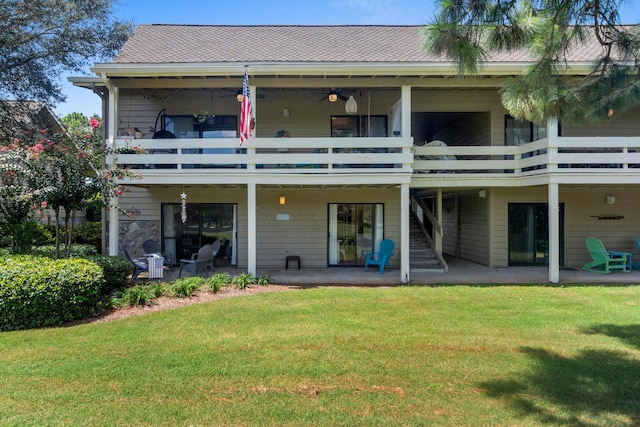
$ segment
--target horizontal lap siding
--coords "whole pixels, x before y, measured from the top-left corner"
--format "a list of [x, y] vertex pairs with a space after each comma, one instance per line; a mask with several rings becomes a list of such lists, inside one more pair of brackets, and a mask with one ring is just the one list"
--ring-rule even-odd
[[[385, 238], [392, 238], [399, 248], [400, 227], [399, 208], [399, 191], [395, 189], [374, 190], [370, 189], [323, 189], [285, 188], [280, 190], [270, 189], [258, 190], [257, 236], [257, 251], [258, 267], [284, 267], [286, 255], [296, 255], [301, 257], [302, 265], [308, 267], [326, 267], [328, 263], [328, 203], [384, 203], [385, 211]], [[288, 215], [289, 220], [277, 220], [278, 213]], [[279, 205], [279, 195], [285, 195], [286, 205]], [[399, 257], [395, 256], [392, 261], [399, 265]]]
[[[343, 101], [331, 102], [323, 98], [323, 91], [262, 91], [258, 89], [258, 94], [265, 96], [257, 98], [253, 107], [257, 125], [254, 133], [255, 137], [274, 137], [277, 131], [284, 129], [289, 131], [292, 137], [328, 137], [332, 134], [330, 116], [335, 115], [346, 115]], [[154, 127], [157, 115], [164, 107], [167, 115], [188, 115], [199, 114], [234, 115], [239, 118], [240, 104], [236, 101], [234, 92], [216, 90], [212, 99], [210, 90], [170, 90], [160, 91], [160, 95], [150, 96], [151, 91], [122, 89], [120, 93], [118, 133], [123, 134], [129, 129], [137, 127], [146, 133], [145, 138], [151, 138], [153, 132], [148, 129]], [[391, 115], [390, 110], [400, 96], [400, 89], [397, 90], [372, 90], [371, 96], [372, 102], [368, 102], [368, 91], [359, 91], [352, 94], [358, 105], [358, 115]], [[289, 109], [289, 117], [283, 117], [283, 108]], [[159, 122], [156, 130], [160, 130]]]
[[[132, 187], [130, 191], [121, 197], [119, 202], [120, 206], [126, 209], [133, 205], [140, 210], [140, 214], [130, 218], [120, 214], [119, 219], [121, 223], [141, 221], [153, 221], [158, 223], [158, 232], [160, 233], [161, 209], [161, 203], [181, 203], [180, 194], [184, 191], [187, 195], [187, 203], [236, 203], [238, 215], [237, 222], [238, 234], [237, 245], [238, 266], [247, 266], [247, 195], [246, 188], [225, 189], [201, 186], [185, 186], [187, 187], [155, 188], [148, 188]], [[159, 234], [156, 239], [161, 239]]]
[[477, 194], [467, 194], [461, 195], [459, 200], [460, 206], [459, 253], [459, 257], [484, 265], [488, 265], [489, 261], [489, 229], [488, 206], [488, 199], [478, 197]]
[[508, 203], [547, 203], [547, 186], [543, 187], [518, 188], [496, 189], [491, 189], [491, 194], [492, 206], [491, 213], [492, 235], [491, 239], [492, 247], [492, 258], [491, 262], [493, 267], [508, 267]]
[[[579, 268], [592, 259], [587, 251], [585, 241], [588, 236], [595, 236], [602, 240], [607, 250], [631, 252], [635, 262], [640, 261], [640, 254], [636, 246], [635, 242], [640, 234], [640, 217], [638, 213], [639, 206], [637, 197], [640, 187], [630, 188], [573, 188], [565, 188], [561, 186], [560, 195], [561, 200], [565, 202], [565, 263], [567, 267]], [[599, 220], [593, 216], [602, 215], [610, 216], [619, 215], [625, 218], [618, 220]], [[605, 203], [607, 193], [616, 196], [615, 204], [609, 205]]]
[[[564, 230], [564, 251], [565, 267], [580, 268], [591, 259], [585, 244], [586, 238], [593, 235], [601, 239], [608, 250], [631, 252], [634, 260], [640, 261], [640, 256], [635, 241], [640, 233], [640, 218], [638, 211], [637, 195], [640, 187], [612, 187], [608, 188], [601, 186], [589, 188], [574, 186], [559, 186], [559, 201], [564, 204], [565, 213]], [[508, 203], [548, 203], [548, 190], [546, 186], [536, 187], [512, 189], [492, 189], [492, 202], [493, 208], [491, 212], [492, 234], [492, 262], [494, 267], [508, 267]], [[599, 220], [593, 217], [599, 215], [611, 216], [618, 215], [625, 217], [619, 220]], [[607, 193], [616, 197], [615, 204], [608, 206], [605, 202]]]
[[640, 107], [636, 107], [623, 114], [615, 114], [610, 118], [591, 124], [583, 124], [571, 126], [562, 126], [562, 136], [571, 136], [575, 137], [592, 136], [608, 136], [615, 137], [636, 136], [640, 135]]
[[456, 219], [456, 206], [455, 197], [451, 197], [449, 198], [443, 199], [443, 218], [442, 222], [443, 230], [442, 248], [443, 254], [454, 256], [458, 256], [458, 233]]

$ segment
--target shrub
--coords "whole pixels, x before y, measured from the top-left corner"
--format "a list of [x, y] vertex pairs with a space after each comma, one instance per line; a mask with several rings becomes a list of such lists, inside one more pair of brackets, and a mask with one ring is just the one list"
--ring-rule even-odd
[[256, 284], [256, 277], [248, 273], [241, 273], [243, 274], [236, 275], [232, 280], [232, 284], [237, 285], [235, 286], [239, 289], [244, 289], [250, 284]]
[[118, 256], [105, 256], [97, 255], [87, 258], [91, 261], [97, 264], [102, 268], [104, 277], [104, 283], [102, 287], [101, 294], [103, 296], [108, 296], [117, 290], [123, 289], [129, 284], [129, 276], [131, 272], [131, 264], [126, 258]]
[[270, 276], [266, 275], [264, 276], [259, 277], [256, 279], [256, 283], [259, 285], [268, 285], [270, 282]]
[[188, 277], [180, 278], [174, 281], [169, 285], [168, 290], [171, 296], [176, 296], [180, 298], [184, 298], [191, 295], [196, 292], [199, 288], [205, 284], [205, 279], [201, 277], [197, 276]]
[[82, 318], [92, 314], [98, 310], [100, 298], [100, 290], [104, 279], [101, 267], [87, 260], [78, 259], [54, 260], [46, 257], [18, 256], [0, 259], [0, 330], [16, 330], [59, 325], [67, 321]]
[[99, 222], [95, 222], [87, 221], [74, 227], [73, 232], [73, 238], [75, 243], [80, 244], [87, 244], [95, 247], [98, 252], [101, 248], [102, 236], [102, 224]]
[[231, 276], [227, 273], [217, 273], [207, 280], [205, 284], [212, 293], [216, 294], [220, 290], [223, 285], [231, 283]]
[[117, 291], [112, 294], [111, 299], [111, 304], [117, 308], [123, 308], [133, 306], [149, 305], [152, 301], [162, 295], [165, 291], [165, 287], [160, 284], [153, 284], [151, 285], [136, 285], [128, 288], [122, 291]]
[[53, 240], [52, 235], [43, 224], [33, 221], [26, 221], [16, 224], [2, 223], [0, 227], [0, 246], [10, 246], [14, 254], [25, 254], [30, 253], [33, 245], [50, 244]]
[[[93, 256], [97, 255], [97, 250], [93, 245], [81, 244], [73, 244], [71, 247], [71, 258], [89, 258]], [[34, 255], [52, 258], [55, 258], [55, 245], [46, 245], [33, 249], [32, 254]], [[64, 252], [64, 248], [63, 245], [60, 245], [60, 252], [61, 256]]]

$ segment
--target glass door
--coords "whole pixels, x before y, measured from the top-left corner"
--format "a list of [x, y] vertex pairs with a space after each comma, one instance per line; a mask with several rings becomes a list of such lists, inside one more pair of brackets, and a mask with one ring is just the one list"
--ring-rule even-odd
[[187, 214], [187, 222], [181, 223], [181, 204], [162, 204], [162, 229], [163, 251], [172, 255], [173, 259], [188, 259], [204, 245], [212, 243], [217, 240], [221, 240], [221, 247], [216, 256], [216, 261], [222, 265], [236, 265], [237, 249], [235, 244], [236, 228], [237, 205], [228, 203], [210, 204], [188, 203], [186, 208]]
[[[548, 217], [548, 205], [544, 203], [510, 203], [509, 208], [509, 266], [526, 265], [548, 265], [549, 260]], [[560, 203], [560, 266], [564, 265], [563, 234], [563, 222], [564, 218], [563, 211], [564, 206]]]
[[383, 219], [383, 204], [367, 204], [341, 203], [329, 205], [329, 252], [328, 257], [329, 265], [353, 266], [364, 264], [364, 253], [373, 251], [378, 247], [383, 235], [384, 224]]

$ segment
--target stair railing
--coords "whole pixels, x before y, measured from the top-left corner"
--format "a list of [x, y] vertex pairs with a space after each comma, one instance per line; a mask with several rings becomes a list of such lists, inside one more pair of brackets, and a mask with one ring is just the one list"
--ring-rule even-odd
[[[442, 245], [434, 245], [434, 240], [428, 232], [425, 223], [425, 218], [428, 220], [431, 226], [433, 235], [436, 236], [436, 241], [442, 242], [443, 231], [443, 227], [441, 223], [433, 214], [424, 202], [413, 194], [411, 194], [411, 211], [418, 222], [425, 236], [430, 243], [438, 259], [443, 267], [445, 272], [448, 272], [448, 266], [442, 254]], [[417, 214], [420, 209], [422, 211], [422, 215]]]

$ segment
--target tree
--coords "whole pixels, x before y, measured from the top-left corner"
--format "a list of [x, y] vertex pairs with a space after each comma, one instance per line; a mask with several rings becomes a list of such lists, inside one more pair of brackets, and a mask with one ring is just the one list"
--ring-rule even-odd
[[[502, 102], [513, 117], [540, 123], [551, 117], [557, 117], [565, 122], [594, 121], [623, 111], [640, 102], [640, 26], [624, 26], [620, 24], [619, 5], [627, 0], [440, 0], [440, 10], [433, 23], [425, 29], [425, 47], [430, 53], [449, 57], [457, 64], [460, 75], [479, 74], [484, 63], [495, 52], [525, 50], [532, 56], [532, 63], [519, 75], [508, 78], [501, 91]], [[591, 70], [583, 76], [568, 76], [565, 64], [569, 53], [579, 45], [593, 42], [601, 47], [600, 53], [594, 58]]]
[[[88, 118], [83, 113], [74, 112], [62, 117], [61, 121], [69, 134], [83, 133], [85, 134], [91, 131], [90, 123]], [[94, 118], [100, 120], [96, 115]]]
[[112, 18], [113, 0], [0, 0], [0, 99], [36, 100], [44, 101], [53, 106], [65, 99], [59, 80], [61, 74], [65, 71], [79, 71], [92, 60], [112, 57], [122, 45], [131, 33], [133, 26], [131, 22], [118, 22]]
[[[91, 118], [89, 132], [84, 133], [77, 131], [71, 134], [51, 134], [45, 129], [34, 131], [25, 131], [8, 146], [0, 146], [0, 224], [7, 233], [12, 233], [15, 252], [27, 252], [30, 246], [26, 231], [35, 213], [43, 212], [44, 208], [54, 210], [55, 217], [56, 256], [60, 256], [60, 244], [64, 243], [64, 256], [69, 257], [76, 212], [84, 208], [91, 199], [98, 199], [104, 207], [110, 206], [114, 199], [122, 195], [126, 189], [117, 182], [123, 179], [139, 179], [141, 175], [122, 168], [114, 162], [102, 165], [102, 160], [121, 151], [143, 153], [138, 147], [126, 147], [114, 150], [106, 148], [102, 142], [102, 123], [95, 118]], [[61, 234], [61, 220], [65, 223]], [[64, 210], [64, 219], [60, 216]]]

